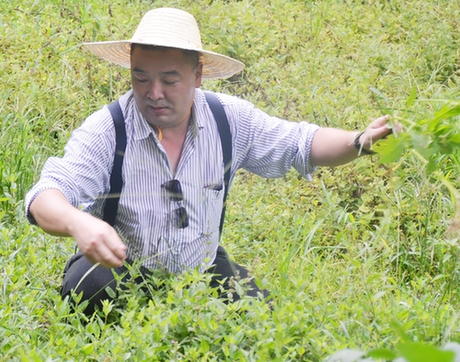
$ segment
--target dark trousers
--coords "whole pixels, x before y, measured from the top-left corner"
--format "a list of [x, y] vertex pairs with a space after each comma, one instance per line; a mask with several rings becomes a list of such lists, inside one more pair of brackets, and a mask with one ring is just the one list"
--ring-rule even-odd
[[[114, 300], [106, 291], [108, 286], [115, 292], [118, 285], [114, 273], [120, 276], [122, 282], [128, 281], [131, 277], [127, 268], [124, 266], [111, 269], [100, 266], [95, 267], [81, 252], [71, 257], [68, 261], [65, 267], [61, 291], [61, 295], [63, 299], [71, 294], [72, 290], [77, 295], [83, 291], [81, 301], [89, 300], [89, 303], [85, 310], [85, 314], [90, 315], [95, 311], [96, 307], [102, 311], [102, 300]], [[270, 296], [268, 291], [259, 289], [253, 279], [249, 277], [248, 270], [232, 261], [223, 247], [219, 246], [217, 252], [216, 258], [211, 268], [205, 272], [213, 274], [209, 287], [217, 288], [220, 297], [227, 298], [227, 292], [232, 289], [233, 280], [244, 280], [248, 288], [246, 295], [256, 298], [260, 292], [266, 300]], [[141, 275], [134, 280], [139, 283], [148, 277], [149, 271], [141, 266]], [[232, 301], [240, 300], [240, 296], [236, 293], [232, 293]], [[220, 286], [225, 290], [220, 292]]]

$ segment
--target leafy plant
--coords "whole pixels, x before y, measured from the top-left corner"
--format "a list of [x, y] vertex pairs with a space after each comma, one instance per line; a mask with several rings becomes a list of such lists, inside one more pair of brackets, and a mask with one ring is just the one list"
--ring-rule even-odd
[[367, 361], [392, 360], [396, 362], [429, 362], [433, 361], [442, 362], [455, 362], [460, 356], [460, 345], [457, 343], [449, 343], [441, 349], [421, 343], [410, 342], [398, 345], [395, 349], [399, 352], [395, 353], [387, 349], [380, 349], [371, 351], [367, 353], [353, 350], [343, 350], [335, 354], [326, 360], [329, 362], [352, 362]]

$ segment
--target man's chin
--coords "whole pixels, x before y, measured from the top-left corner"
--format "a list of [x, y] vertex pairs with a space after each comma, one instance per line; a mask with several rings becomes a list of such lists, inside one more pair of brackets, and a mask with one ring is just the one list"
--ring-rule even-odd
[[146, 121], [151, 125], [157, 127], [166, 127], [172, 123], [173, 121], [170, 115], [152, 115], [151, 113], [146, 116], [145, 114], [143, 115]]

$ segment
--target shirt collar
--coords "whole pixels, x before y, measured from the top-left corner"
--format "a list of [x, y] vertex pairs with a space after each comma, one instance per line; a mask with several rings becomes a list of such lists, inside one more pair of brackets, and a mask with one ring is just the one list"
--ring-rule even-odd
[[197, 114], [203, 114], [202, 110], [206, 105], [207, 104], [204, 93], [201, 89], [197, 88], [195, 91], [195, 97], [192, 109], [192, 118], [194, 121], [195, 126], [196, 124], [196, 132], [204, 128], [206, 123], [204, 118], [202, 117], [198, 117]]
[[134, 134], [133, 138], [136, 140], [140, 140], [148, 138], [150, 134], [154, 134], [154, 130], [153, 129], [144, 118], [139, 110], [137, 106], [134, 101], [133, 114], [133, 126]]

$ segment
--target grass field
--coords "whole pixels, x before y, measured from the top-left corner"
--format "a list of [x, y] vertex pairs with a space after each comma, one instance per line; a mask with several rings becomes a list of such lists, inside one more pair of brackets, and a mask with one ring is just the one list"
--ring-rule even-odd
[[[458, 112], [460, 84], [460, 5], [459, 1], [339, 0], [308, 1], [292, 0], [182, 0], [156, 1], [6, 0], [0, 3], [0, 232], [0, 360], [10, 361], [180, 361], [320, 361], [345, 348], [367, 351], [383, 348], [398, 352], [398, 346], [412, 341], [433, 347], [460, 340], [459, 207], [455, 201], [460, 182], [460, 144]], [[306, 120], [320, 125], [360, 130], [376, 117], [387, 113], [404, 124], [406, 133], [381, 145], [382, 162], [377, 154], [342, 167], [318, 169], [311, 183], [292, 171], [281, 179], [267, 180], [240, 171], [230, 192], [223, 244], [236, 261], [249, 267], [261, 284], [273, 293], [274, 311], [270, 312], [264, 302], [243, 300], [241, 304], [228, 306], [208, 295], [205, 277], [193, 274], [158, 281], [167, 286], [147, 300], [135, 286], [117, 302], [89, 319], [60, 300], [59, 291], [64, 263], [74, 250], [73, 240], [49, 236], [26, 222], [22, 198], [39, 176], [42, 165], [50, 155], [60, 155], [72, 130], [94, 111], [130, 89], [129, 71], [99, 60], [79, 47], [85, 41], [130, 39], [142, 15], [153, 7], [178, 7], [194, 14], [201, 28], [204, 48], [237, 58], [246, 64], [244, 72], [228, 80], [204, 82], [203, 88], [233, 94], [249, 100], [268, 113], [294, 121]]]

